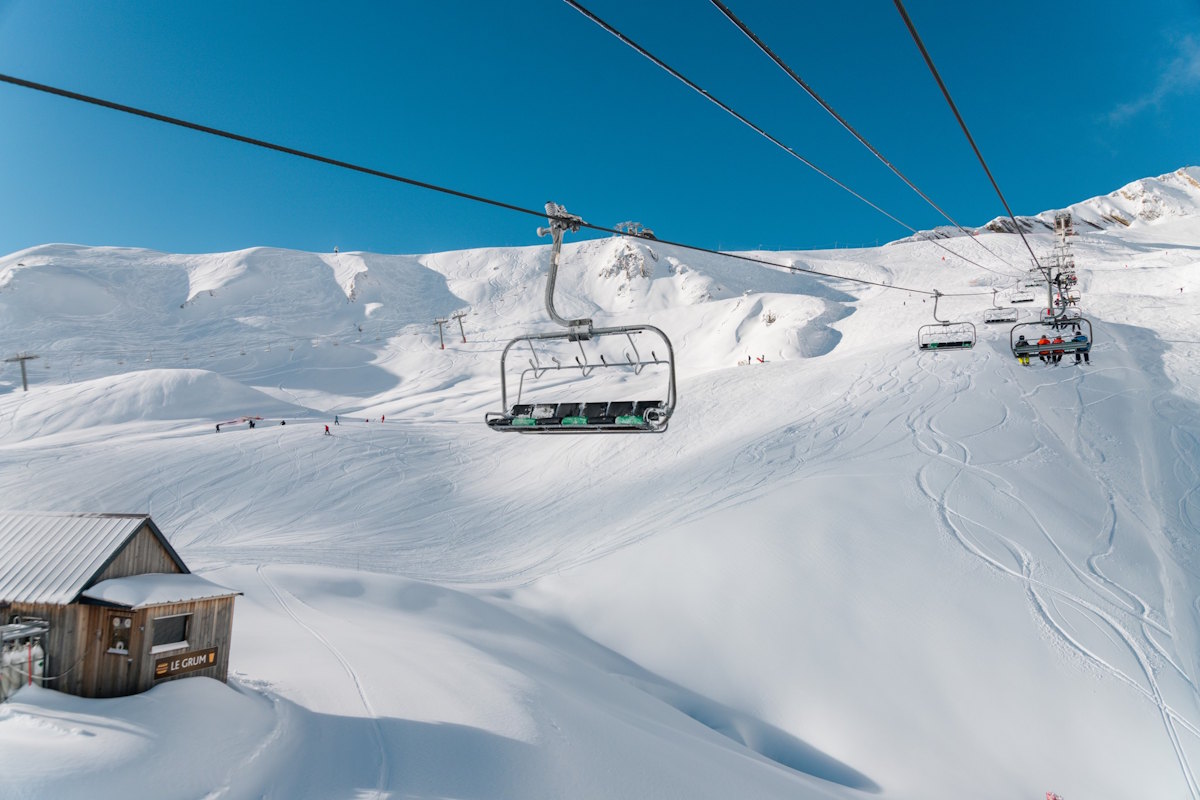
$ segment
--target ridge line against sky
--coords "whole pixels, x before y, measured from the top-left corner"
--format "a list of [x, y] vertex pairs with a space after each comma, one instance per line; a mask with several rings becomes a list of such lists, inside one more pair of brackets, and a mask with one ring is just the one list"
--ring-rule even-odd
[[[798, 249], [881, 244], [908, 232], [783, 155], [557, 0], [498, 7], [489, 3], [303, 5], [287, 15], [274, 5], [161, 6], [132, 2], [66, 8], [22, 0], [0, 0], [0, 71], [301, 148], [527, 207], [553, 199], [597, 225], [636, 219], [668, 238], [717, 249]], [[140, 246], [177, 252], [208, 252], [263, 245], [318, 251], [432, 252], [473, 247], [537, 244], [536, 225], [515, 214], [322, 167], [5, 86], [0, 88], [0, 178], [8, 190], [0, 204], [0, 253], [51, 242]], [[1113, 191], [1126, 183], [1200, 162], [1194, 132], [1200, 125], [1200, 6], [1179, 0], [1135, 10], [1110, 1], [1091, 5], [1086, 14], [1021, 1], [1004, 13], [928, 0], [907, 6], [1016, 213], [1028, 215]], [[791, 8], [760, 0], [728, 4], [905, 173], [964, 224], [976, 227], [1003, 213], [892, 6], [858, 0], [832, 8]], [[802, 154], [909, 223], [927, 229], [944, 221], [844, 132], [707, 2], [675, 0], [649, 6], [593, 0], [587, 6]]]

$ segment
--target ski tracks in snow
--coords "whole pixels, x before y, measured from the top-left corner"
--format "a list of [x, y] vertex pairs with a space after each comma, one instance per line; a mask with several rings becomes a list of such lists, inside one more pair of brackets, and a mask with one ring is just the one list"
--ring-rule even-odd
[[288, 593], [271, 580], [266, 573], [265, 565], [260, 564], [256, 568], [257, 574], [286, 613], [302, 628], [323, 645], [338, 662], [352, 682], [371, 723], [372, 736], [378, 749], [379, 765], [376, 787], [373, 793], [360, 797], [364, 800], [371, 798], [383, 800], [391, 796], [388, 787], [390, 783], [390, 767], [386, 745], [377, 714], [368, 696], [362, 678], [346, 656], [326, 637], [314, 627], [303, 620], [285, 597]]
[[[916, 405], [906, 422], [915, 447], [931, 458], [917, 473], [919, 490], [937, 507], [940, 526], [969, 553], [1002, 574], [1022, 582], [1038, 619], [1053, 635], [1106, 674], [1130, 686], [1156, 706], [1192, 800], [1200, 800], [1200, 787], [1180, 737], [1180, 728], [1200, 739], [1200, 729], [1169, 704], [1158, 681], [1154, 661], [1157, 656], [1179, 674], [1195, 695], [1197, 685], [1156, 639], [1156, 635], [1171, 637], [1171, 631], [1151, 617], [1151, 606], [1146, 600], [1103, 572], [1098, 562], [1113, 550], [1118, 514], [1118, 494], [1109, 475], [1102, 469], [1097, 471], [1107, 505], [1101, 551], [1090, 554], [1082, 567], [1075, 562], [1034, 508], [1006, 479], [989, 469], [973, 464], [966, 436], [952, 438], [939, 428], [938, 418], [963, 396], [957, 391], [944, 391], [945, 380], [922, 362], [921, 369], [938, 383], [933, 400]], [[962, 511], [958, 500], [968, 500], [971, 483], [983, 483], [1003, 499], [1004, 504], [1029, 520], [1022, 530], [1033, 530], [1053, 555], [1082, 586], [1091, 588], [1097, 597], [1089, 598], [1051, 582], [1054, 570], [1035, 558], [1036, 541], [1023, 542]], [[1136, 665], [1137, 675], [1117, 665], [1075, 634], [1057, 607], [1064, 602], [1090, 618], [1104, 638], [1129, 653]], [[1070, 443], [1079, 455], [1086, 446], [1091, 461], [1105, 463], [1102, 445], [1086, 445], [1082, 376], [1074, 379], [1078, 400]], [[997, 369], [996, 358], [990, 354], [953, 372], [953, 377], [972, 385], [970, 369]], [[951, 475], [938, 486], [932, 473], [940, 466], [951, 468]], [[1046, 431], [1034, 431], [1038, 449], [1047, 447]], [[1001, 427], [1015, 412], [1005, 405]], [[995, 425], [971, 435], [977, 436], [999, 427]], [[1188, 509], [1181, 507], [1181, 516], [1187, 519]], [[1027, 399], [1037, 393], [1036, 389], [1023, 395]]]

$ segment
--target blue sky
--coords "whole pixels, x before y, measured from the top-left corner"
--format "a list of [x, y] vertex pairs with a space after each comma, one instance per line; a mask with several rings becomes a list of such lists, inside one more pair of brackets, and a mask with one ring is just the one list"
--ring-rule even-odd
[[[150, 2], [58, 3], [0, 0], [0, 71], [530, 208], [552, 199], [597, 225], [639, 220], [665, 238], [714, 248], [813, 248], [889, 241], [908, 232], [758, 137], [559, 0], [416, 3]], [[212, 252], [258, 245], [403, 253], [539, 243], [536, 219], [4, 85], [0, 91], [0, 253], [49, 242], [147, 247], [176, 252]], [[1129, 181], [1200, 163], [1200, 1], [980, 4], [911, 0], [905, 4], [1015, 212], [1031, 214], [1115, 190]], [[731, 8], [880, 150], [961, 224], [978, 225], [1004, 213], [890, 1], [803, 3], [726, 0]], [[945, 222], [838, 126], [708, 2], [584, 0], [583, 4], [775, 136], [909, 225], [924, 229]]]

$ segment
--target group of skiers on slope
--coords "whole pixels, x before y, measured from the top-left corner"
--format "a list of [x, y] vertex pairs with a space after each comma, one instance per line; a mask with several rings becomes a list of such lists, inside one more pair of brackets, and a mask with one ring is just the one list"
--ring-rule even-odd
[[[327, 423], [324, 427], [324, 435], [331, 435], [330, 427]], [[335, 415], [333, 424], [336, 426], [340, 426], [340, 419], [339, 415]], [[248, 422], [251, 429], [256, 427], [254, 419], [249, 419]], [[216, 424], [216, 432], [221, 432], [221, 423]], [[381, 414], [380, 421], [381, 423], [386, 421], [386, 416]], [[286, 425], [286, 421], [281, 420], [280, 425]], [[364, 422], [370, 422], [370, 419], [364, 419]]]
[[[234, 422], [224, 423], [220, 423], [216, 424], [215, 429], [217, 433], [221, 432], [221, 424], [239, 424], [236, 420]], [[247, 419], [249, 429], [254, 429], [256, 426], [255, 419]], [[279, 425], [286, 425], [286, 420], [281, 420]]]
[[[1063, 349], [1057, 349], [1053, 346], [1066, 343], [1061, 335], [1057, 335], [1052, 339], [1045, 334], [1035, 343], [1039, 347], [1038, 356], [1043, 364], [1056, 364], [1060, 363], [1065, 353]], [[1077, 332], [1069, 341], [1073, 343], [1078, 343], [1083, 345], [1074, 350], [1076, 364], [1085, 363], [1090, 364], [1090, 344], [1088, 344], [1088, 337], [1081, 332]], [[1026, 366], [1030, 365], [1031, 353], [1019, 353], [1017, 356], [1019, 363]], [[1030, 344], [1024, 335], [1020, 335], [1016, 342], [1017, 348], [1026, 347]]]
[[[327, 423], [324, 427], [324, 435], [331, 435], [330, 427]], [[339, 415], [335, 415], [333, 424], [336, 426], [340, 426], [340, 420]], [[381, 415], [380, 420], [378, 420], [382, 423], [386, 421], [386, 415]], [[364, 419], [364, 422], [370, 422], [370, 419]]]

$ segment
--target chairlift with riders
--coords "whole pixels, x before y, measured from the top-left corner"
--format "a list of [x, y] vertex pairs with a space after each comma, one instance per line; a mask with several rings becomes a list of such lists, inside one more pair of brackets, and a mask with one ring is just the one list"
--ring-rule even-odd
[[1064, 321], [1054, 326], [1055, 331], [1069, 329], [1075, 334], [1070, 338], [1062, 337], [1064, 341], [1050, 344], [1038, 344], [1038, 340], [1045, 331], [1045, 324], [1040, 322], [1030, 322], [1017, 324], [1010, 331], [1010, 348], [1014, 356], [1018, 359], [1035, 355], [1063, 355], [1079, 352], [1089, 352], [1094, 342], [1091, 322], [1084, 317], [1078, 317], [1068, 322]]

